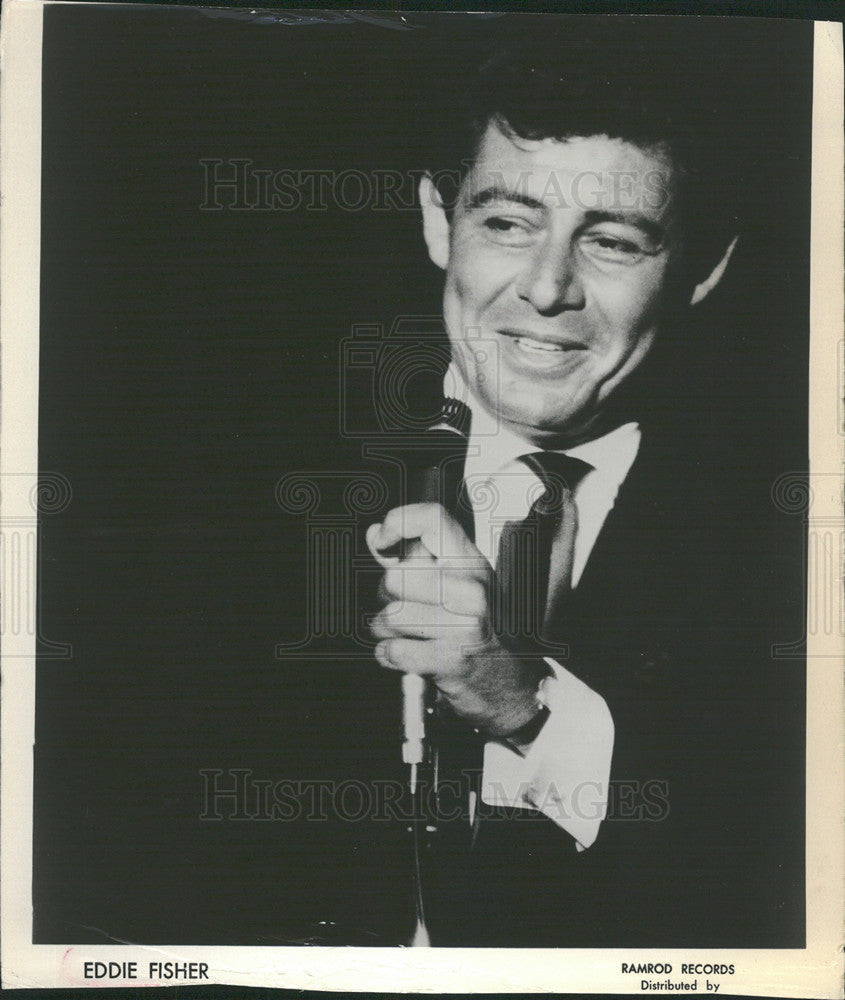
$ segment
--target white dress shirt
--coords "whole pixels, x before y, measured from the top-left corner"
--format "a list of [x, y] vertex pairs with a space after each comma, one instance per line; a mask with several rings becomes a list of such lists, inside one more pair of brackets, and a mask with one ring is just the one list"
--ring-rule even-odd
[[[507, 742], [492, 739], [485, 744], [481, 797], [487, 805], [537, 808], [570, 834], [581, 851], [593, 845], [606, 812], [614, 731], [613, 720], [604, 699], [552, 658], [546, 658], [552, 674], [542, 682], [538, 699], [548, 707], [550, 714], [535, 741], [521, 752]], [[465, 400], [473, 415], [465, 468], [467, 488], [474, 507], [476, 546], [494, 566], [503, 523], [523, 520], [544, 486], [518, 457], [539, 449], [504, 427], [465, 388], [452, 367], [445, 381], [446, 394]], [[602, 527], [636, 458], [641, 436], [637, 423], [627, 423], [596, 439], [565, 451], [593, 466], [577, 486], [574, 499], [579, 517], [573, 557], [572, 586], [577, 586]]]

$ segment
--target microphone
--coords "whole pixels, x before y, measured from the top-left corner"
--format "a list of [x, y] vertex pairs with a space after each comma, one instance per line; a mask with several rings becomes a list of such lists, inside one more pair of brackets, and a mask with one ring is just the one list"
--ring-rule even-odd
[[[461, 474], [466, 453], [470, 414], [468, 407], [461, 400], [446, 398], [437, 422], [426, 432], [425, 447], [431, 458], [421, 466], [409, 469], [408, 496], [410, 502], [439, 503], [452, 515], [458, 514], [458, 496], [462, 475], [454, 476], [456, 465]], [[418, 766], [424, 762], [425, 754], [426, 680], [419, 674], [404, 674], [402, 678], [403, 761], [410, 766], [409, 786], [412, 794], [416, 791]]]

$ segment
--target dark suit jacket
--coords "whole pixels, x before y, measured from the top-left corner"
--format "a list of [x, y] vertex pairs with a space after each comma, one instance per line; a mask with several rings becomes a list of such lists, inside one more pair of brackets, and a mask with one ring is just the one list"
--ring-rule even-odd
[[[798, 947], [803, 937], [803, 664], [772, 657], [772, 646], [801, 633], [800, 531], [771, 505], [767, 475], [742, 464], [743, 447], [707, 447], [694, 431], [666, 435], [646, 423], [639, 455], [595, 546], [576, 592], [555, 623], [556, 637], [571, 647], [564, 665], [606, 698], [615, 726], [609, 810], [595, 845], [579, 853], [570, 835], [539, 813], [521, 811], [482, 822], [475, 846], [469, 851], [463, 838], [429, 856], [425, 880], [428, 927], [434, 944], [471, 946]], [[409, 840], [402, 824], [370, 823], [351, 828], [353, 885], [337, 910], [339, 928], [350, 921], [375, 943], [404, 943], [412, 925]], [[360, 772], [397, 758], [399, 732], [378, 722], [378, 690], [390, 701], [392, 679], [374, 677], [356, 696], [367, 739], [358, 741]], [[372, 753], [380, 733], [393, 739], [393, 748]]]

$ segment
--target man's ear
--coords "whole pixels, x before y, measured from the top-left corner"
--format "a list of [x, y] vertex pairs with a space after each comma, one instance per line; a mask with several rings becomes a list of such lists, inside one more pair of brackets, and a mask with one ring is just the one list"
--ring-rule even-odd
[[735, 236], [731, 241], [724, 254], [710, 274], [705, 280], [695, 286], [689, 304], [693, 306], [703, 301], [718, 284], [723, 277], [739, 237]]
[[441, 197], [429, 175], [424, 175], [420, 182], [419, 194], [423, 218], [423, 233], [430, 258], [435, 265], [445, 270], [449, 261], [449, 246], [450, 228]]

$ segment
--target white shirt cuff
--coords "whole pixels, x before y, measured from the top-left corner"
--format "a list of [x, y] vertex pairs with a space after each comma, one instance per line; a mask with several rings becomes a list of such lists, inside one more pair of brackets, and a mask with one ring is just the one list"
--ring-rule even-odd
[[550, 818], [572, 836], [581, 850], [590, 847], [597, 838], [600, 825], [606, 816], [614, 735], [613, 719], [604, 699], [554, 660], [544, 659], [554, 673], [541, 684], [540, 699], [546, 704], [550, 714], [538, 736], [524, 756], [505, 742], [491, 741], [485, 745], [481, 795], [483, 802], [491, 806], [534, 808]]

